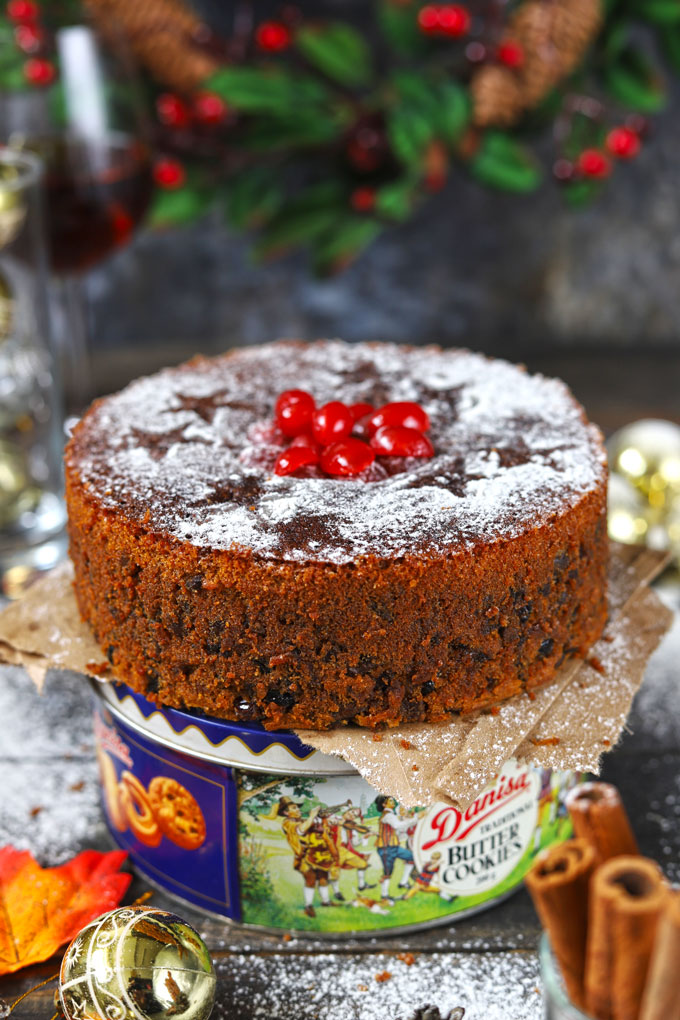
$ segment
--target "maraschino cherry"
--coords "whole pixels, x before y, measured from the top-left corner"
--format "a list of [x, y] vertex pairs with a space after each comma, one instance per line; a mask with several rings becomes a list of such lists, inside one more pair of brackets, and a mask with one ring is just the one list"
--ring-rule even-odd
[[317, 408], [313, 397], [308, 391], [293, 389], [282, 393], [275, 404], [275, 425], [291, 442], [278, 456], [274, 468], [275, 474], [282, 476], [294, 474], [302, 468], [313, 466], [332, 477], [349, 477], [362, 474], [374, 463], [376, 456], [427, 458], [434, 456], [433, 444], [425, 434], [431, 425], [426, 411], [415, 401], [397, 401], [388, 403], [377, 409], [367, 402], [359, 402], [349, 405], [339, 401], [330, 401]]
[[414, 428], [399, 426], [381, 426], [370, 439], [370, 446], [377, 454], [388, 456], [427, 458], [433, 456], [434, 450], [430, 441], [426, 436]]
[[367, 469], [375, 461], [375, 452], [364, 442], [353, 437], [328, 445], [321, 454], [320, 465], [325, 473], [330, 475], [349, 476], [358, 474]]
[[347, 406], [339, 401], [332, 401], [324, 405], [315, 412], [312, 418], [312, 435], [323, 447], [350, 436], [355, 420]]
[[428, 430], [430, 426], [429, 416], [417, 402], [404, 401], [388, 403], [376, 411], [371, 417], [368, 424], [369, 435], [373, 434], [380, 428], [384, 426], [398, 426], [416, 430], [421, 433]]
[[312, 417], [315, 411], [315, 401], [309, 393], [303, 390], [292, 389], [283, 392], [279, 397], [275, 406], [275, 418], [280, 429], [287, 437], [294, 437], [311, 429]]

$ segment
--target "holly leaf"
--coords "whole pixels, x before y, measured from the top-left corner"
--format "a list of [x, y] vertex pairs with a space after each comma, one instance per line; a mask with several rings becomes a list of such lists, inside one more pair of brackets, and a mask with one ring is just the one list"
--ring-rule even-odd
[[572, 182], [564, 185], [564, 196], [567, 204], [574, 208], [579, 208], [589, 204], [601, 193], [603, 186], [602, 181], [595, 181], [581, 180]]
[[398, 221], [406, 220], [412, 213], [417, 194], [416, 181], [409, 177], [387, 183], [377, 190], [375, 200], [375, 210], [384, 217]]
[[261, 68], [229, 66], [222, 68], [206, 79], [204, 87], [218, 95], [236, 110], [246, 113], [267, 113], [277, 115], [292, 115], [305, 106], [318, 106], [325, 109], [331, 101], [331, 94], [324, 84], [312, 78], [291, 72], [281, 67]]
[[378, 16], [381, 29], [388, 42], [400, 55], [413, 57], [423, 53], [427, 45], [427, 39], [419, 29], [417, 19], [418, 7], [409, 2], [404, 3], [393, 0], [382, 0], [378, 8]]
[[304, 192], [287, 202], [277, 215], [273, 217], [262, 232], [253, 252], [256, 260], [280, 254], [294, 247], [313, 243], [326, 233], [332, 231], [347, 214], [347, 198], [346, 191], [339, 182], [330, 180], [307, 188]]
[[309, 64], [341, 85], [359, 87], [367, 85], [372, 73], [370, 48], [361, 34], [348, 24], [340, 22], [331, 22], [322, 26], [304, 25], [298, 28], [295, 37], [296, 47]]
[[676, 72], [680, 73], [680, 27], [670, 27], [661, 34], [661, 42], [665, 55], [669, 62]]
[[147, 223], [152, 227], [160, 228], [188, 223], [194, 220], [207, 211], [213, 200], [213, 196], [204, 190], [195, 188], [188, 185], [177, 189], [156, 189], [153, 196], [151, 207], [147, 215]]
[[92, 850], [85, 851], [60, 867], [42, 869], [29, 851], [20, 851], [11, 846], [0, 847], [0, 974], [12, 973], [28, 965], [46, 960], [90, 922], [119, 904], [133, 877], [119, 871], [127, 855], [122, 851], [103, 853]]
[[314, 270], [320, 275], [328, 275], [346, 268], [382, 231], [382, 226], [377, 220], [364, 217], [354, 217], [336, 223], [332, 231], [318, 239], [314, 247]]
[[399, 101], [392, 114], [393, 128], [398, 143], [400, 138], [404, 163], [417, 163], [418, 156], [431, 139], [436, 136], [449, 145], [456, 145], [469, 121], [470, 105], [466, 91], [461, 85], [449, 80], [430, 82], [417, 73], [402, 70], [395, 73], [392, 78], [392, 85]]
[[395, 108], [387, 114], [387, 133], [391, 148], [397, 158], [408, 167], [417, 166], [422, 166], [425, 150], [435, 133], [434, 127], [424, 114], [414, 107], [404, 105]]
[[246, 229], [265, 222], [271, 218], [280, 208], [284, 198], [284, 192], [280, 182], [280, 176], [277, 170], [264, 167], [253, 167], [232, 178], [227, 184], [226, 207], [226, 216], [229, 223], [236, 229]]
[[657, 113], [665, 106], [666, 96], [662, 81], [656, 69], [641, 52], [632, 46], [628, 46], [619, 54], [618, 59], [604, 69], [604, 79], [610, 93], [623, 105], [642, 113]]
[[452, 81], [447, 81], [440, 84], [438, 91], [440, 102], [438, 113], [438, 120], [439, 134], [442, 140], [450, 145], [455, 144], [460, 140], [470, 119], [470, 103], [469, 96], [465, 89], [457, 83]]
[[470, 172], [480, 183], [503, 190], [524, 193], [534, 191], [541, 183], [541, 170], [531, 154], [521, 145], [509, 136], [501, 132], [489, 131], [483, 136], [479, 147], [469, 163]]
[[637, 17], [653, 24], [662, 25], [676, 24], [680, 23], [680, 5], [677, 0], [630, 0], [631, 9]]
[[287, 116], [277, 116], [263, 117], [246, 129], [241, 139], [242, 146], [252, 151], [274, 151], [278, 149], [314, 147], [332, 142], [344, 131], [347, 121], [341, 110], [335, 111], [335, 116], [329, 111], [313, 108], [309, 108]]

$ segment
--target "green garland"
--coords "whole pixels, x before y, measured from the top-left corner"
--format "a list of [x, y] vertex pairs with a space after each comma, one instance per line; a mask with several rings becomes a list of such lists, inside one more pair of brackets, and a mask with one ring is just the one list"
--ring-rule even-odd
[[[567, 200], [574, 206], [594, 198], [619, 161], [635, 156], [645, 138], [646, 118], [662, 109], [667, 99], [661, 63], [680, 73], [680, 0], [605, 0], [600, 27], [576, 69], [509, 126], [479, 124], [475, 117], [473, 81], [481, 66], [497, 64], [510, 74], [520, 63], [523, 51], [510, 38], [523, 2], [426, 5], [419, 0], [382, 0], [373, 6], [376, 22], [368, 36], [343, 21], [252, 24], [235, 60], [230, 53], [231, 40], [211, 41], [211, 52], [224, 52], [215, 72], [184, 94], [148, 80], [149, 92], [159, 114], [157, 188], [149, 222], [162, 227], [190, 222], [217, 205], [235, 230], [257, 230], [253, 248], [255, 259], [267, 259], [301, 246], [310, 250], [317, 273], [335, 272], [349, 263], [389, 225], [408, 220], [426, 197], [443, 186], [453, 166], [459, 167], [485, 186], [525, 195], [539, 187], [546, 173], [528, 143], [552, 126], [557, 148], [553, 169]], [[0, 18], [0, 88], [25, 88], [25, 52], [5, 44], [17, 36], [16, 18]], [[437, 28], [437, 11], [444, 11], [452, 29]]]

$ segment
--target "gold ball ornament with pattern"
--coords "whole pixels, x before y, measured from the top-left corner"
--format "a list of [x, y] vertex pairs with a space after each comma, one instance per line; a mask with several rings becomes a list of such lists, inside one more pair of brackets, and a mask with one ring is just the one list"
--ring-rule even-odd
[[66, 1020], [207, 1020], [213, 1008], [216, 983], [214, 968], [207, 947], [197, 932], [177, 915], [155, 908], [129, 906], [117, 909], [101, 916], [83, 929], [69, 945], [63, 958], [59, 980], [59, 996]]

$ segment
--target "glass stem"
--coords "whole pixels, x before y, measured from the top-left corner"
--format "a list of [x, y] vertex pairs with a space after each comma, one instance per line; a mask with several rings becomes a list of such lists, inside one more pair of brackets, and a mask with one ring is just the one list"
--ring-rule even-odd
[[66, 394], [66, 400], [69, 413], [81, 414], [93, 398], [92, 369], [86, 299], [81, 278], [76, 275], [68, 275], [61, 278], [63, 301], [65, 316], [65, 330], [62, 343], [62, 358], [64, 365], [64, 383]]

